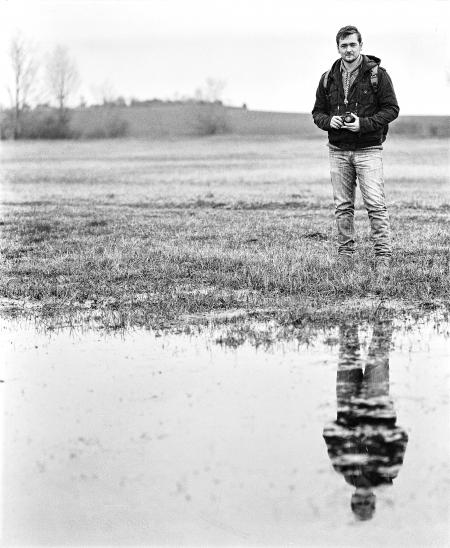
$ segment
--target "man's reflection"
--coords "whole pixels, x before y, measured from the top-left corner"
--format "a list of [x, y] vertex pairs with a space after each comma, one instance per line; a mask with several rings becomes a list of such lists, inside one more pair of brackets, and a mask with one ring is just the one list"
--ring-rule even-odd
[[340, 327], [340, 346], [336, 385], [337, 395], [337, 420], [325, 426], [323, 435], [333, 467], [338, 472], [344, 475], [345, 480], [356, 488], [351, 499], [351, 507], [357, 518], [361, 520], [371, 519], [375, 510], [375, 495], [372, 488], [392, 483], [402, 465], [408, 437], [404, 429], [396, 425], [396, 414], [389, 393], [389, 352], [392, 336], [392, 321], [379, 321], [375, 324], [364, 371], [361, 359], [357, 325], [345, 324]]

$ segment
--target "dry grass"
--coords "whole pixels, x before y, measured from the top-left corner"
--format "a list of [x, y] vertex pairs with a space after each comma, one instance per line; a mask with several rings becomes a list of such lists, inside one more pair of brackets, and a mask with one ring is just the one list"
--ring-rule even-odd
[[372, 268], [372, 252], [366, 215], [359, 202], [356, 221], [359, 241], [357, 266], [351, 274], [336, 269], [333, 214], [325, 145], [303, 140], [233, 140], [221, 137], [204, 140], [154, 142], [136, 141], [81, 143], [7, 143], [3, 150], [2, 175], [2, 271], [0, 296], [26, 303], [27, 307], [14, 305], [15, 311], [28, 310], [41, 317], [48, 314], [61, 319], [88, 308], [106, 324], [129, 325], [179, 325], [189, 318], [235, 309], [294, 322], [336, 320], [344, 315], [368, 317], [382, 302], [399, 310], [431, 308], [448, 301], [449, 239], [444, 227], [449, 215], [448, 178], [445, 141], [390, 141], [385, 152], [386, 190], [394, 233], [394, 258], [389, 278], [377, 280]]

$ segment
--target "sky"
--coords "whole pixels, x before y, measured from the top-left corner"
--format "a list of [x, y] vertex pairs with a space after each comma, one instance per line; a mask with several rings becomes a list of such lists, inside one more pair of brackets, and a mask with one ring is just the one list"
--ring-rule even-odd
[[[46, 0], [0, 0], [0, 105], [9, 106], [8, 86], [12, 84], [8, 53], [11, 38], [19, 32], [32, 43], [35, 54], [43, 68], [49, 51], [58, 44], [66, 46], [78, 67], [81, 85], [72, 97], [72, 104], [78, 104], [82, 95], [89, 103], [100, 101], [104, 90], [111, 94], [140, 99], [158, 98], [165, 99], [194, 95], [195, 89], [203, 86], [208, 77], [225, 82], [223, 100], [238, 107], [245, 102], [250, 109], [291, 112], [310, 112], [314, 103], [315, 92], [320, 77], [338, 56], [335, 39], [338, 29], [349, 24], [357, 26], [362, 34], [364, 53], [378, 56], [393, 80], [402, 114], [448, 114], [450, 74], [448, 32], [449, 0], [319, 0]], [[45, 69], [38, 74], [39, 87], [44, 91]]]

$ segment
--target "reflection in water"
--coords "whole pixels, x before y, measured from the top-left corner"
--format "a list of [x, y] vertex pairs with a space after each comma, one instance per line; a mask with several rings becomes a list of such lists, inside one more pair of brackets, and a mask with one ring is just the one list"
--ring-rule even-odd
[[392, 321], [380, 321], [375, 324], [364, 371], [360, 351], [357, 325], [345, 324], [340, 327], [340, 346], [336, 385], [337, 395], [337, 420], [325, 426], [323, 434], [333, 467], [338, 472], [344, 475], [346, 482], [356, 487], [351, 499], [351, 507], [357, 518], [361, 520], [371, 519], [375, 510], [375, 495], [372, 488], [392, 483], [402, 465], [408, 437], [404, 429], [396, 425], [396, 415], [392, 401], [389, 395], [389, 352], [392, 335]]

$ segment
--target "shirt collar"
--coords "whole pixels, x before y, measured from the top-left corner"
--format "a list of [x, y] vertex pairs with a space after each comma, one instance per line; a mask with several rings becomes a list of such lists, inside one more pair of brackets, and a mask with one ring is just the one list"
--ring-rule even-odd
[[350, 71], [346, 71], [348, 70], [345, 68], [344, 62], [342, 59], [340, 65], [340, 70], [341, 72], [345, 71], [350, 73], [351, 74], [357, 70], [358, 69], [359, 69], [363, 59], [362, 55], [360, 53], [357, 65]]

